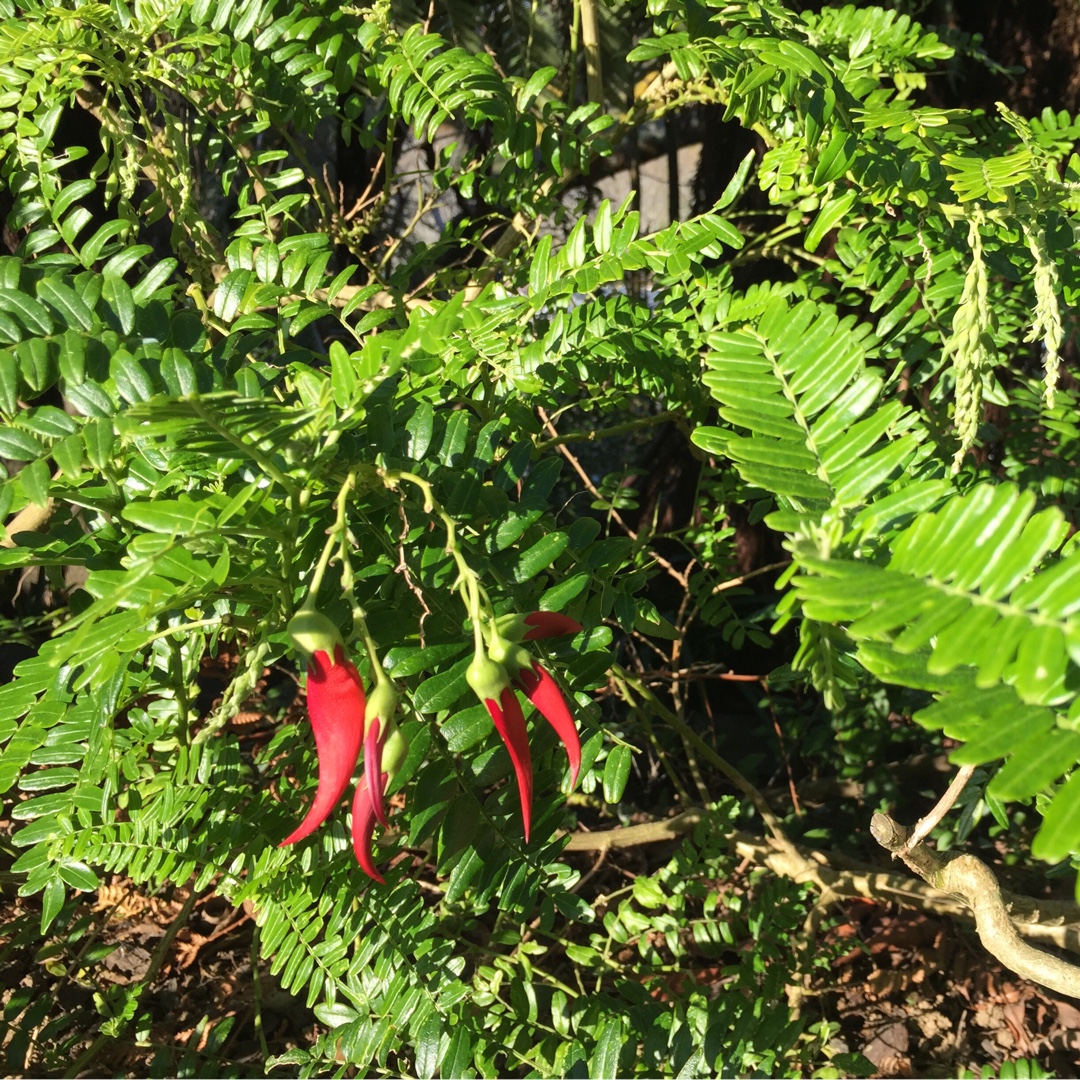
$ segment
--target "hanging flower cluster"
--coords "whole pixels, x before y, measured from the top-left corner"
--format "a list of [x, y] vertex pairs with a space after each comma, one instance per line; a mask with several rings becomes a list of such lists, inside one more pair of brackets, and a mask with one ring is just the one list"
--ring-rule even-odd
[[337, 626], [313, 607], [305, 605], [289, 623], [288, 631], [297, 647], [308, 656], [307, 706], [315, 740], [319, 772], [316, 796], [301, 823], [279, 846], [285, 846], [306, 838], [331, 814], [349, 784], [363, 748], [366, 768], [354, 794], [352, 824], [354, 853], [362, 869], [376, 881], [384, 882], [370, 855], [375, 823], [388, 824], [383, 803], [386, 788], [406, 757], [408, 746], [394, 719], [399, 694], [378, 664], [371, 664], [376, 681], [370, 695], [365, 695], [362, 678], [346, 655]]
[[[394, 721], [399, 696], [393, 683], [382, 671], [369, 641], [375, 684], [367, 695], [359, 672], [347, 656], [338, 628], [308, 602], [289, 623], [289, 633], [296, 647], [308, 657], [307, 705], [316, 745], [319, 773], [316, 795], [303, 820], [280, 846], [290, 845], [308, 836], [325, 821], [345, 793], [363, 751], [365, 768], [355, 790], [352, 811], [353, 847], [358, 863], [370, 878], [385, 883], [372, 859], [371, 846], [376, 823], [388, 825], [383, 799], [389, 783], [405, 760], [409, 745]], [[530, 833], [533, 778], [527, 730], [517, 691], [521, 692], [554, 728], [566, 750], [573, 788], [576, 784], [581, 762], [581, 747], [574, 720], [558, 685], [547, 670], [520, 643], [580, 632], [581, 625], [569, 617], [547, 611], [492, 619], [482, 628], [483, 642], [467, 671], [467, 681], [487, 708], [509, 752], [517, 780], [526, 841]]]
[[576, 785], [581, 761], [581, 748], [576, 726], [561, 691], [549, 672], [522, 647], [521, 642], [581, 632], [582, 626], [571, 618], [557, 613], [537, 611], [527, 615], [513, 615], [496, 620], [483, 627], [486, 649], [478, 648], [466, 674], [469, 685], [488, 709], [495, 727], [509, 752], [517, 780], [526, 842], [530, 835], [533, 780], [529, 743], [522, 708], [515, 691], [522, 692], [552, 726], [565, 747], [571, 772], [571, 789]]

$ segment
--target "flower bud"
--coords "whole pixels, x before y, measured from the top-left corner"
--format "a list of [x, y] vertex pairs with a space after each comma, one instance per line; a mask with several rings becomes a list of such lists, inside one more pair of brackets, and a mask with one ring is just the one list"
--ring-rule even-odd
[[527, 614], [513, 613], [501, 616], [495, 620], [498, 633], [510, 641], [536, 640], [579, 633], [584, 627], [572, 618], [557, 612], [535, 611]]

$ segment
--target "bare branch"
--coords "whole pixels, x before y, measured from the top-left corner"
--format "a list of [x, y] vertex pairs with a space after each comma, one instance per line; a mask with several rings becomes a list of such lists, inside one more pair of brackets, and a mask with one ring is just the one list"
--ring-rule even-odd
[[17, 513], [5, 527], [7, 534], [0, 539], [0, 546], [11, 548], [18, 546], [13, 536], [22, 532], [38, 532], [50, 519], [57, 505], [54, 499], [48, 498], [44, 506], [30, 503]]
[[1003, 964], [1019, 975], [1059, 993], [1080, 999], [1080, 967], [1023, 942], [1010, 915], [1004, 894], [993, 872], [983, 862], [969, 854], [939, 855], [923, 843], [910, 844], [913, 830], [899, 824], [885, 814], [874, 814], [871, 825], [871, 833], [881, 845], [902, 860], [931, 886], [960, 898], [974, 915], [977, 933], [985, 949]]
[[[836, 851], [812, 849], [793, 844], [785, 851], [774, 841], [736, 830], [726, 837], [738, 856], [799, 882], [813, 885], [829, 900], [860, 897], [971, 921], [974, 908], [965, 898], [958, 900], [953, 877], [947, 880], [948, 889], [902, 875], [890, 873]], [[1080, 908], [1070, 902], [1034, 899], [1000, 890], [994, 880], [994, 885], [1014, 934], [1041, 940], [1080, 954]], [[668, 819], [589, 833], [581, 832], [571, 834], [565, 850], [575, 852], [602, 852], [673, 840], [689, 832], [708, 815], [702, 808], [693, 808]], [[895, 842], [902, 846], [909, 832], [887, 819], [899, 831]], [[1049, 956], [1021, 942], [1022, 949], [1043, 958]], [[1074, 981], [1077, 977], [1071, 965], [1062, 963]], [[1019, 973], [1040, 982], [1033, 974], [1014, 966]], [[962, 865], [957, 868], [962, 878], [972, 876]], [[1012, 963], [987, 946], [1002, 963]], [[979, 914], [974, 919], [979, 933]], [[983, 866], [992, 881], [994, 876]]]
[[588, 100], [603, 105], [603, 84], [598, 21], [596, 0], [580, 0], [581, 20], [581, 37], [585, 56]]

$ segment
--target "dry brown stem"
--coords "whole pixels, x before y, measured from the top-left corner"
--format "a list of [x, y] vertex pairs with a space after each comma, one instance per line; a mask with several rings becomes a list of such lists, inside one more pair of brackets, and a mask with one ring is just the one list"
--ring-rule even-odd
[[16, 547], [18, 543], [12, 538], [17, 534], [23, 532], [38, 532], [47, 524], [55, 509], [56, 503], [54, 499], [49, 498], [43, 507], [31, 503], [18, 512], [5, 527], [6, 535], [0, 539], [0, 546], [11, 548]]
[[[726, 835], [737, 855], [798, 882], [812, 885], [829, 901], [850, 898], [870, 899], [974, 922], [981, 938], [980, 918], [995, 917], [984, 905], [974, 909], [956, 887], [958, 881], [986, 885], [986, 877], [963, 863], [938, 884], [888, 872], [835, 851], [813, 849], [790, 842], [786, 844], [734, 830]], [[1019, 934], [1080, 954], [1080, 908], [1070, 903], [1019, 896], [1000, 889], [994, 882], [1014, 937]], [[573, 852], [601, 852], [678, 839], [707, 817], [707, 810], [693, 808], [671, 818], [590, 833], [580, 832], [571, 835], [565, 850]], [[1057, 990], [1064, 985], [1048, 983], [1029, 970], [1020, 970], [983, 941], [990, 952], [1020, 974]], [[1070, 973], [1075, 986], [1076, 968], [1020, 941], [1023, 950], [1059, 964]], [[902, 846], [909, 834], [905, 830], [896, 843]], [[968, 855], [963, 859], [978, 862]], [[994, 876], [984, 867], [991, 880]]]
[[[1080, 999], [1080, 966], [1031, 946], [1022, 940], [1019, 926], [1009, 908], [1037, 916], [1046, 905], [1027, 897], [1013, 897], [1003, 891], [991, 869], [974, 856], [967, 854], [938, 854], [921, 842], [911, 843], [913, 830], [899, 824], [887, 815], [875, 813], [870, 829], [876, 840], [934, 888], [959, 898], [974, 916], [977, 933], [984, 948], [1003, 964], [1021, 976], [1059, 993]], [[1073, 937], [1076, 931], [1074, 908]]]

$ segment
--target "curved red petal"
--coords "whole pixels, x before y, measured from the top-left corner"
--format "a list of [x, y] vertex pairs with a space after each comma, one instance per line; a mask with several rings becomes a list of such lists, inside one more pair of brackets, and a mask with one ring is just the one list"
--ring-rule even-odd
[[307, 705], [317, 750], [319, 778], [315, 797], [302, 822], [279, 846], [291, 844], [306, 837], [325, 821], [345, 792], [358, 760], [364, 731], [365, 697], [362, 682], [357, 669], [345, 656], [342, 647], [335, 648], [335, 662], [331, 663], [329, 656], [322, 650], [313, 653], [308, 673]]
[[385, 777], [383, 783], [379, 783], [382, 761], [383, 741], [380, 736], [381, 722], [377, 717], [369, 726], [365, 739], [364, 751], [365, 761], [365, 777], [368, 789], [371, 793], [372, 804], [376, 819], [385, 827], [388, 827], [382, 796], [385, 786]]
[[571, 772], [571, 790], [576, 786], [581, 762], [581, 747], [576, 725], [558, 685], [549, 673], [538, 663], [534, 663], [531, 669], [522, 670], [515, 681], [518, 686], [554, 729], [565, 747]]
[[533, 778], [527, 731], [521, 707], [513, 689], [507, 686], [502, 692], [498, 702], [487, 698], [485, 702], [497, 731], [507, 747], [513, 764], [517, 780], [526, 843], [529, 839], [531, 823], [531, 808], [533, 789]]
[[[362, 870], [371, 878], [381, 884], [385, 884], [385, 880], [379, 872], [372, 859], [371, 849], [376, 817], [373, 800], [365, 777], [358, 783], [354, 795], [352, 817], [352, 834], [354, 854]], [[386, 777], [382, 776], [382, 782], [385, 783]]]
[[556, 612], [538, 611], [525, 616], [524, 621], [530, 628], [524, 635], [522, 640], [533, 640], [579, 633], [583, 628], [581, 624], [568, 616]]

